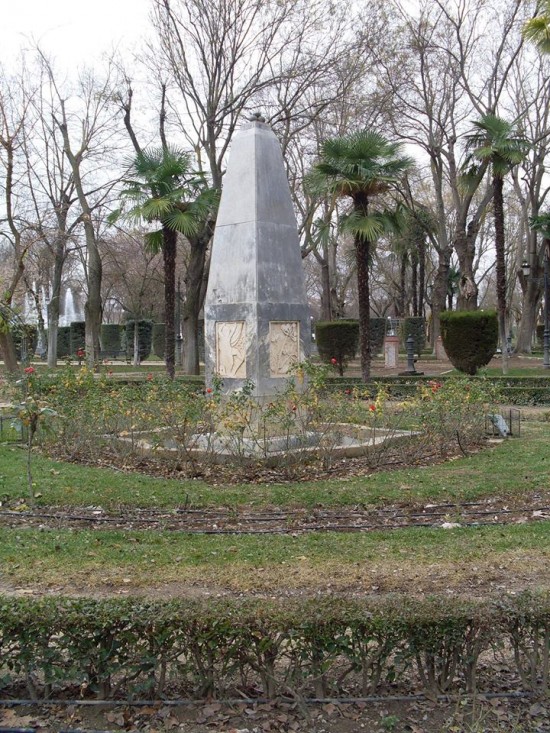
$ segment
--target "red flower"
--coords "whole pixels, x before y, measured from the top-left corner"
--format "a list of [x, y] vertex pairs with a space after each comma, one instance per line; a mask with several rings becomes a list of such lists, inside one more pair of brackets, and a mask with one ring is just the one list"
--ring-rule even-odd
[[112, 376], [113, 375], [113, 371], [111, 370], [109, 370], [108, 373], [109, 376]]
[[331, 364], [336, 365], [338, 363], [337, 359], [333, 357], [332, 359], [331, 357]]
[[85, 352], [84, 349], [80, 348], [77, 351], [77, 356], [78, 358], [82, 358], [85, 356]]
[[31, 366], [24, 368], [24, 372], [29, 375], [35, 373], [35, 368]]
[[374, 404], [370, 404], [369, 407], [369, 411], [374, 412], [376, 411], [376, 405]]
[[211, 394], [213, 390], [212, 391], [212, 387], [211, 389], [210, 387], [206, 389], [206, 393], [209, 394]]
[[350, 395], [351, 393], [351, 389], [346, 389], [345, 392], [345, 394]]

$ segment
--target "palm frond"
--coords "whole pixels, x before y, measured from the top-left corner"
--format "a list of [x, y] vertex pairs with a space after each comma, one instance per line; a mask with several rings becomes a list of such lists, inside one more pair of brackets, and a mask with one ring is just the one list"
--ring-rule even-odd
[[200, 228], [200, 221], [194, 216], [192, 212], [188, 210], [184, 211], [176, 209], [172, 209], [163, 219], [163, 223], [170, 229], [186, 236], [192, 236], [198, 232]]
[[153, 253], [157, 253], [161, 251], [163, 247], [163, 233], [162, 229], [160, 229], [155, 231], [146, 233], [144, 237], [145, 243], [148, 249]]
[[535, 17], [525, 23], [522, 30], [522, 34], [526, 40], [534, 44], [541, 53], [546, 54], [550, 54], [550, 8], [548, 3], [546, 3], [546, 10], [544, 14]]
[[349, 196], [354, 198], [358, 195], [373, 196], [383, 192], [391, 185], [397, 182], [401, 175], [415, 163], [410, 157], [402, 155], [402, 144], [390, 142], [377, 132], [366, 130], [362, 130], [345, 137], [336, 138], [325, 141], [321, 150], [321, 159], [314, 168], [309, 178], [311, 187], [319, 190], [323, 185], [325, 191], [341, 196]]
[[162, 220], [170, 213], [173, 208], [173, 202], [166, 198], [151, 198], [145, 201], [141, 207], [143, 217], [147, 220]]
[[530, 148], [530, 142], [516, 130], [517, 122], [509, 122], [493, 114], [487, 114], [478, 120], [473, 122], [473, 130], [465, 136], [466, 146], [472, 156], [478, 160], [492, 165], [494, 176], [503, 177], [513, 167], [522, 161]]
[[550, 239], [550, 211], [530, 218], [529, 223], [531, 229], [539, 233], [545, 239]]
[[364, 215], [354, 211], [342, 217], [341, 222], [341, 227], [342, 231], [348, 232], [356, 236], [365, 241], [374, 242], [385, 232], [384, 223], [377, 214]]

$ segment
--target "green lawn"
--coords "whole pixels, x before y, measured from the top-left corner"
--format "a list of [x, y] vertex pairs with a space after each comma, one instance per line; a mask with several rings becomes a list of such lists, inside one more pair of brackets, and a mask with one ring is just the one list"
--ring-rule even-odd
[[550, 557], [550, 522], [543, 521], [534, 524], [470, 527], [447, 530], [439, 528], [421, 528], [361, 533], [314, 533], [298, 535], [224, 536], [193, 535], [179, 532], [135, 531], [46, 530], [13, 528], [0, 530], [0, 573], [12, 582], [35, 584], [75, 584], [92, 588], [103, 583], [125, 580], [130, 588], [182, 581], [209, 584], [218, 584], [236, 590], [247, 590], [251, 588], [279, 590], [283, 588], [357, 584], [372, 577], [379, 580], [393, 576], [393, 586], [397, 587], [414, 577], [419, 579], [444, 574], [459, 580], [461, 573], [471, 574], [481, 568], [513, 568], [518, 562], [532, 569], [541, 585], [549, 585], [546, 568]]
[[[493, 495], [512, 496], [548, 490], [550, 486], [550, 424], [533, 422], [522, 427], [522, 435], [486, 449], [474, 455], [434, 466], [421, 466], [399, 470], [378, 472], [369, 475], [312, 482], [277, 484], [243, 484], [227, 486], [211, 486], [200, 480], [167, 480], [135, 473], [56, 462], [37, 455], [33, 455], [33, 475], [38, 505], [67, 505], [78, 506], [99, 505], [105, 509], [115, 509], [122, 506], [151, 507], [173, 507], [185, 504], [195, 507], [236, 507], [248, 504], [258, 507], [277, 505], [283, 507], [344, 506], [355, 505], [376, 506], [399, 501], [470, 501]], [[0, 500], [26, 499], [25, 452], [20, 447], [0, 446]]]
[[[61, 529], [20, 526], [0, 529], [0, 587], [31, 587], [41, 593], [46, 587], [67, 595], [73, 592], [131, 592], [188, 593], [194, 587], [207, 588], [209, 592], [357, 592], [438, 593], [499, 593], [503, 589], [550, 588], [550, 521], [540, 521], [524, 524], [459, 528], [447, 530], [438, 527], [355, 533], [317, 533], [290, 535], [207, 535], [158, 531], [110, 531], [69, 528]], [[439, 464], [315, 482], [213, 486], [197, 480], [167, 480], [135, 473], [51, 461], [37, 454], [32, 457], [38, 505], [97, 506], [114, 510], [123, 506], [171, 508], [185, 504], [194, 507], [304, 507], [381, 506], [396, 502], [453, 502], [470, 501], [494, 496], [530, 506], [531, 496], [541, 494], [543, 504], [550, 495], [550, 422], [524, 422], [521, 436], [500, 442], [474, 455]], [[0, 447], [0, 499], [14, 507], [14, 499], [26, 499], [25, 449], [6, 445]]]

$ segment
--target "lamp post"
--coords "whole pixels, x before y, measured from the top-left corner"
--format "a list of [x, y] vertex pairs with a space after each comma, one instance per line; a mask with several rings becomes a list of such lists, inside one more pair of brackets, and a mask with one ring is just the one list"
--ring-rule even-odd
[[[550, 304], [550, 240], [545, 238], [544, 241], [544, 272], [543, 276], [544, 292], [544, 299], [543, 318], [544, 322], [543, 343], [543, 368], [550, 369], [550, 316], [549, 318]], [[525, 260], [522, 264], [522, 272], [527, 279], [530, 274], [530, 264]]]

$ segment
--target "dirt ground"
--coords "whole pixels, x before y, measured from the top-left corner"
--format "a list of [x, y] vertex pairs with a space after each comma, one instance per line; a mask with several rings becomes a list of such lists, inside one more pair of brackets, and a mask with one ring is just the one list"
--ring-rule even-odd
[[214, 701], [199, 705], [169, 705], [162, 702], [135, 707], [108, 704], [90, 706], [76, 705], [26, 706], [0, 709], [0, 730], [22, 728], [47, 732], [70, 731], [140, 731], [147, 733], [170, 731], [184, 733], [330, 733], [386, 733], [390, 731], [397, 733], [547, 733], [550, 729], [549, 701], [526, 698], [480, 697], [474, 700], [466, 698], [432, 700], [412, 695], [408, 700], [388, 699], [350, 703], [326, 702], [308, 705], [297, 702], [255, 703], [242, 702], [220, 703]]

